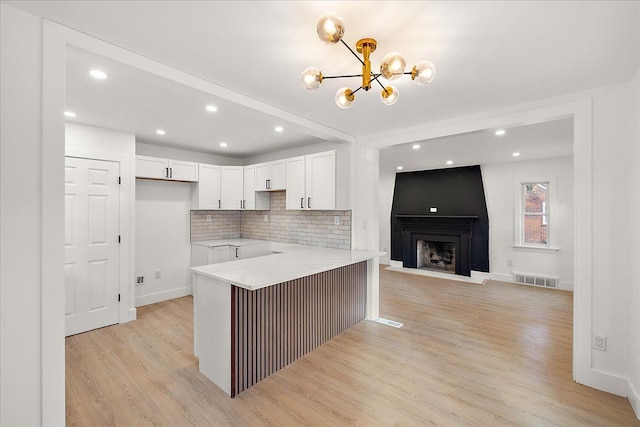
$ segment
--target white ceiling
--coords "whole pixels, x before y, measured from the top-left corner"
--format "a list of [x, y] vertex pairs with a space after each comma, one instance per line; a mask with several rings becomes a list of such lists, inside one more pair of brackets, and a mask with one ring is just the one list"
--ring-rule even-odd
[[[455, 167], [484, 164], [526, 161], [573, 155], [573, 118], [566, 118], [547, 122], [502, 129], [506, 132], [501, 137], [495, 134], [496, 129], [491, 129], [432, 139], [418, 142], [420, 149], [412, 149], [416, 143], [397, 145], [380, 151], [380, 174], [397, 173], [397, 166], [403, 166], [402, 172]], [[521, 154], [515, 158], [512, 154], [517, 152]], [[450, 160], [454, 163], [451, 166], [445, 163]]]
[[[224, 1], [36, 1], [14, 1], [12, 5], [178, 69], [296, 115], [357, 137], [386, 133], [462, 115], [504, 107], [630, 80], [637, 70], [640, 38], [639, 2], [594, 1], [432, 2], [410, 1], [406, 2]], [[84, 111], [78, 111], [79, 116], [123, 121], [107, 126], [133, 129], [148, 141], [181, 144], [207, 151], [223, 138], [238, 140], [237, 153], [229, 149], [228, 154], [242, 157], [295, 144], [313, 143], [316, 139], [299, 127], [276, 137], [272, 131], [279, 119], [225, 104], [216, 117], [197, 117], [208, 100], [195, 92], [143, 77], [121, 65], [127, 83]], [[352, 47], [360, 37], [374, 37], [379, 45], [372, 57], [374, 69], [384, 54], [395, 49], [406, 54], [409, 66], [424, 58], [435, 62], [438, 71], [432, 84], [418, 88], [407, 78], [397, 82], [401, 99], [392, 107], [380, 103], [377, 90], [357, 94], [356, 104], [349, 110], [339, 110], [333, 100], [337, 89], [351, 81], [326, 81], [317, 91], [306, 91], [299, 82], [300, 72], [310, 64], [319, 67], [325, 75], [360, 73], [359, 64], [343, 46], [328, 46], [319, 41], [314, 30], [319, 16], [327, 10], [336, 10], [346, 21], [345, 39]], [[69, 107], [89, 105], [99, 89], [79, 80], [69, 83]], [[163, 140], [149, 132], [170, 122], [172, 127]], [[82, 68], [82, 54], [68, 60]], [[115, 119], [117, 111], [129, 110], [124, 119]]]
[[[66, 109], [76, 113], [77, 117], [67, 120], [135, 133], [138, 141], [148, 142], [234, 157], [244, 157], [322, 141], [306, 134], [267, 114], [253, 110], [144, 71], [78, 48], [68, 47], [67, 52]], [[89, 76], [90, 69], [98, 69], [109, 73], [106, 80], [97, 80]], [[219, 110], [213, 113], [205, 111], [207, 105], [215, 105]], [[281, 133], [275, 132], [274, 128], [280, 125], [286, 129]], [[161, 137], [155, 132], [158, 128], [167, 132]], [[220, 142], [225, 142], [229, 145], [225, 148], [220, 147]]]

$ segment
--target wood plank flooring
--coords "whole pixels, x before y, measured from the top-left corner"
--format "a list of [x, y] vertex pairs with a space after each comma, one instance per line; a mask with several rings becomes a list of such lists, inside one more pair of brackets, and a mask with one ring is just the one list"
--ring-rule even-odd
[[192, 298], [187, 297], [138, 308], [138, 320], [66, 338], [66, 425], [89, 426], [123, 426], [146, 425], [171, 426], [254, 426], [264, 425], [287, 426], [303, 425], [416, 426], [640, 426], [627, 399], [575, 384], [571, 379], [572, 293], [495, 282], [479, 285], [381, 270], [381, 316], [405, 323], [401, 330], [365, 320], [232, 400], [199, 373], [192, 349]]

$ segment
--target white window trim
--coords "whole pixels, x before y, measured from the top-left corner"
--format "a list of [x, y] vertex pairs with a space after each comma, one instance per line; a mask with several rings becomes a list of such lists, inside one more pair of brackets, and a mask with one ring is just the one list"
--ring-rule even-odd
[[[561, 249], [555, 245], [557, 233], [556, 222], [554, 216], [554, 210], [557, 205], [556, 195], [557, 185], [557, 180], [555, 176], [544, 176], [540, 177], [535, 177], [531, 179], [519, 179], [515, 181], [514, 214], [514, 241], [513, 248], [517, 250], [540, 252], [557, 252]], [[548, 203], [545, 204], [548, 227], [548, 240], [547, 244], [529, 244], [524, 242], [523, 229], [523, 198], [522, 185], [529, 183], [540, 183], [543, 182], [548, 182], [547, 197]]]

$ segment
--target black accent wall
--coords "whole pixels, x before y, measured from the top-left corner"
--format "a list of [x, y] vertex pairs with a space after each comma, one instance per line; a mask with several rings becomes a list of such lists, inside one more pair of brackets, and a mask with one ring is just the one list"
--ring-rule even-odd
[[[471, 269], [476, 271], [489, 272], [489, 223], [480, 165], [465, 167], [400, 173], [396, 173], [395, 185], [391, 215], [391, 259], [399, 261], [403, 260], [402, 247], [402, 236], [401, 225], [395, 215], [432, 215], [455, 216], [477, 216], [478, 220], [474, 222], [472, 234], [471, 249]], [[438, 213], [429, 212], [431, 207], [437, 207]]]

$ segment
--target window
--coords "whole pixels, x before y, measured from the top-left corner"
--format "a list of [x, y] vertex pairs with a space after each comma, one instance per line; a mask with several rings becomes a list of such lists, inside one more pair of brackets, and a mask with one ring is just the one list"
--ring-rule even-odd
[[529, 182], [521, 184], [521, 235], [521, 244], [526, 245], [549, 246], [550, 233], [549, 232], [549, 198], [549, 182]]

